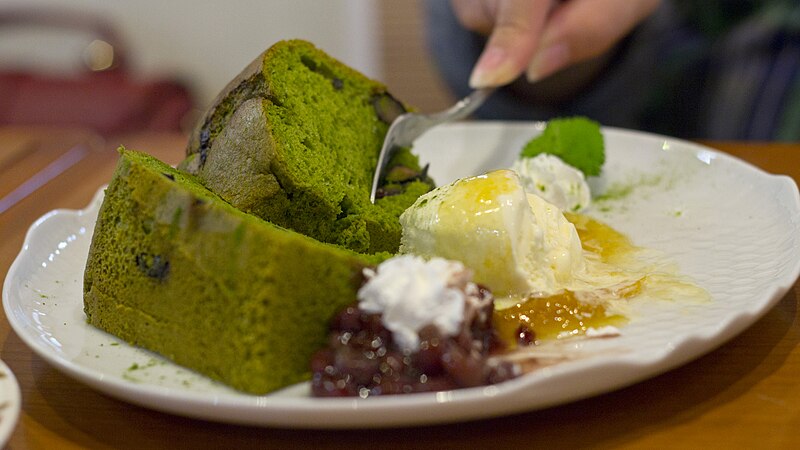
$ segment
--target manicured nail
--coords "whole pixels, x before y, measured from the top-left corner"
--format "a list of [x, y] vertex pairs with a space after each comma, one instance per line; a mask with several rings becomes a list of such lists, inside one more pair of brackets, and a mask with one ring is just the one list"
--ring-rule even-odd
[[537, 52], [527, 69], [526, 76], [529, 82], [533, 83], [541, 80], [561, 69], [569, 62], [569, 49], [567, 45], [562, 43], [549, 46]]
[[469, 81], [470, 87], [474, 89], [496, 86], [510, 82], [518, 75], [508, 57], [507, 53], [504, 49], [497, 47], [489, 47], [484, 52], [479, 59], [474, 68]]

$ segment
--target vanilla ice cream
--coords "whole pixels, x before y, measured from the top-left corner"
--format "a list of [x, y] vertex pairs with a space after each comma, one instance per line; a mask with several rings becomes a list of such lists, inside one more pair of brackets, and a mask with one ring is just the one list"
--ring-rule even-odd
[[400, 217], [403, 233], [400, 251], [426, 257], [436, 256], [460, 261], [474, 271], [474, 281], [490, 288], [496, 296], [539, 294], [549, 295], [559, 291], [584, 269], [585, 262], [579, 237], [574, 226], [565, 218], [560, 209], [536, 195], [527, 194], [517, 174], [510, 170], [499, 170], [482, 175], [462, 179], [425, 194]]
[[511, 169], [518, 173], [527, 192], [538, 195], [564, 211], [577, 212], [587, 208], [591, 201], [590, 189], [581, 171], [565, 163], [558, 156], [542, 153], [532, 158], [519, 158], [513, 165]]

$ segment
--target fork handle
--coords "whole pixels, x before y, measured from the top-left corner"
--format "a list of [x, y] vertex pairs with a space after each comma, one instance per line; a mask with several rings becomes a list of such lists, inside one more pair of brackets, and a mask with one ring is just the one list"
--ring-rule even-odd
[[460, 100], [448, 109], [444, 111], [429, 115], [434, 120], [459, 120], [468, 116], [484, 103], [484, 101], [494, 92], [495, 88], [483, 88], [475, 90], [467, 96]]
[[[419, 137], [431, 128], [442, 123], [460, 120], [468, 116], [484, 103], [483, 102], [494, 92], [495, 88], [484, 88], [475, 90], [467, 96], [463, 98], [446, 110], [436, 113], [425, 115], [416, 115], [414, 120], [406, 124], [402, 134], [397, 139], [396, 144], [402, 146], [409, 146]], [[402, 115], [398, 121], [403, 119]]]

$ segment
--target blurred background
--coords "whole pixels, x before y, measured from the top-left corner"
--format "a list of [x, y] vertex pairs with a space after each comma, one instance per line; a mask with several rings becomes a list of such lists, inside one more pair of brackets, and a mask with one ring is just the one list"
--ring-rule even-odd
[[341, 61], [388, 85], [396, 96], [424, 111], [440, 110], [454, 101], [436, 72], [425, 45], [421, 1], [361, 0], [236, 0], [208, 2], [185, 0], [3, 0], [0, 4], [0, 124], [34, 124], [41, 122], [87, 125], [106, 135], [140, 129], [187, 130], [223, 87], [257, 55], [279, 39], [305, 38]]

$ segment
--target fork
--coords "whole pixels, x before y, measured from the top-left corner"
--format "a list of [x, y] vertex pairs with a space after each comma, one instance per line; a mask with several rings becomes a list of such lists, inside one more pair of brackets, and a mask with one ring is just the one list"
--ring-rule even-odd
[[397, 148], [411, 146], [416, 139], [434, 126], [447, 122], [461, 119], [469, 115], [481, 105], [491, 94], [494, 90], [493, 88], [477, 89], [446, 110], [431, 114], [405, 113], [397, 117], [392, 123], [387, 133], [379, 155], [376, 169], [373, 179], [370, 196], [371, 203], [375, 203], [377, 190], [387, 165]]

